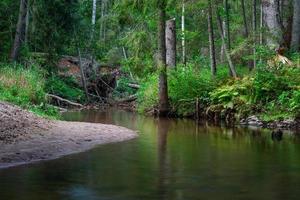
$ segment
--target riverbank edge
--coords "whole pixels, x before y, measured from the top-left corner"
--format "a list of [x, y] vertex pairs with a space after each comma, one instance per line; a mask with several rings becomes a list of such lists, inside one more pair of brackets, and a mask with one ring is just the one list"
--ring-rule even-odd
[[4, 102], [0, 102], [1, 107], [0, 111], [0, 120], [2, 128], [0, 132], [1, 139], [0, 142], [0, 169], [3, 169], [16, 166], [57, 159], [69, 155], [84, 152], [92, 149], [100, 145], [111, 143], [116, 143], [131, 140], [138, 137], [138, 132], [119, 126], [95, 123], [72, 122], [49, 120], [38, 117], [35, 115], [16, 106]]

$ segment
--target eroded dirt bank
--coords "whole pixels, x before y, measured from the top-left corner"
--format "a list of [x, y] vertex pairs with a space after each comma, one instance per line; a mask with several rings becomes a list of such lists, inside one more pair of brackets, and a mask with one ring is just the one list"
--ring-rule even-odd
[[0, 168], [2, 168], [44, 160], [48, 160], [58, 158], [65, 155], [86, 151], [100, 144], [119, 142], [135, 138], [137, 136], [136, 132], [125, 128], [112, 125], [75, 122], [53, 121], [40, 118], [29, 112], [23, 110], [16, 106], [11, 105], [4, 102], [0, 102]]

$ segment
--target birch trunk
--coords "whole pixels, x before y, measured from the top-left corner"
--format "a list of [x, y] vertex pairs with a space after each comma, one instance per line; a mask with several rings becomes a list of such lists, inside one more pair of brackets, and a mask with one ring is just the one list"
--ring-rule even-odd
[[184, 66], [186, 63], [186, 53], [185, 38], [185, 3], [183, 0], [182, 9], [182, 18], [181, 22], [182, 36], [182, 59]]

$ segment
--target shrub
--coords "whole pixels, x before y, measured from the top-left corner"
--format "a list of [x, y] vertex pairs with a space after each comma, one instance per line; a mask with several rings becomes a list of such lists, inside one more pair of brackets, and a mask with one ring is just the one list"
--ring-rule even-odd
[[47, 79], [46, 84], [46, 91], [49, 93], [54, 94], [66, 99], [73, 101], [80, 102], [84, 102], [85, 100], [85, 96], [83, 90], [79, 89], [75, 81], [71, 78], [66, 78], [58, 77], [57, 75], [53, 74]]

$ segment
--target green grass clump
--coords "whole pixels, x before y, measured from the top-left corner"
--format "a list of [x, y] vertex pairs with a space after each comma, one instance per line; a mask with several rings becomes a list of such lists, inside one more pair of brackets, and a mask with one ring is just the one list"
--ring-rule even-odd
[[43, 116], [50, 116], [55, 118], [58, 117], [58, 113], [55, 108], [47, 104], [47, 101], [44, 88], [45, 84], [44, 72], [36, 66], [31, 66], [25, 69], [22, 65], [2, 64], [0, 62], [0, 100], [10, 102], [21, 107]]

